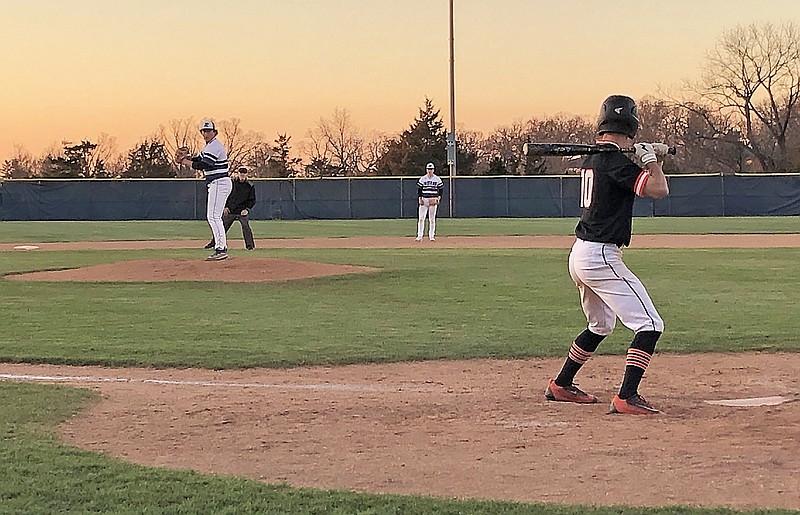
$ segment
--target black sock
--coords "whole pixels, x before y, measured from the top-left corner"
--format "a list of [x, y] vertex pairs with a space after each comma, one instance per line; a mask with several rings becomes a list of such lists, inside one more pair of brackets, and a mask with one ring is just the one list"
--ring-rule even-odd
[[580, 369], [588, 360], [606, 335], [598, 335], [586, 329], [575, 340], [570, 348], [568, 355], [562, 368], [559, 374], [555, 380], [556, 385], [563, 387], [568, 386], [572, 384], [575, 376]]
[[636, 334], [627, 352], [626, 359], [626, 368], [622, 384], [618, 395], [622, 399], [626, 399], [638, 393], [638, 387], [649, 364], [655, 349], [656, 343], [662, 332], [654, 331], [642, 331]]

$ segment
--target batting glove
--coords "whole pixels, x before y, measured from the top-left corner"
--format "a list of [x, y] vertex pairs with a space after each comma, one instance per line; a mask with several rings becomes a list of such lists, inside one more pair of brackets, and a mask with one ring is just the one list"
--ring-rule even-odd
[[656, 151], [651, 143], [638, 143], [634, 145], [634, 146], [637, 157], [644, 166], [657, 161]]
[[653, 148], [657, 157], [663, 157], [667, 155], [669, 151], [669, 145], [662, 143], [652, 143]]

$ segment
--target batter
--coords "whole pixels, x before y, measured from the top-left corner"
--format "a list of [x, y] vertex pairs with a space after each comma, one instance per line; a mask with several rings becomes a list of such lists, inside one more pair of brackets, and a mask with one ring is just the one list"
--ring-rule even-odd
[[[639, 395], [638, 388], [654, 352], [657, 341], [664, 330], [664, 324], [644, 286], [622, 260], [622, 249], [630, 244], [634, 196], [662, 199], [670, 191], [660, 163], [669, 148], [662, 144], [636, 143], [636, 164], [622, 152], [612, 152], [590, 155], [583, 162], [581, 172], [581, 218], [575, 230], [576, 239], [569, 256], [569, 272], [579, 291], [582, 307], [588, 323], [587, 328], [574, 339], [560, 374], [548, 384], [545, 395], [548, 400], [594, 404], [598, 399], [573, 385], [575, 375], [590, 358], [604, 338], [613, 331], [617, 318], [635, 334], [627, 352], [625, 372], [620, 390], [611, 401], [611, 413], [654, 414], [660, 412]], [[597, 125], [597, 143], [618, 148], [631, 146], [640, 125], [635, 101], [627, 96], [612, 95], [603, 102]]]

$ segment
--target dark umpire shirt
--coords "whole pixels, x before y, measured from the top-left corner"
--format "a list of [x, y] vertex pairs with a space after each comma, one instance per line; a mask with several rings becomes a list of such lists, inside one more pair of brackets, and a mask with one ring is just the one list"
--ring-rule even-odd
[[[650, 175], [649, 171], [644, 170], [621, 152], [607, 152], [587, 156], [583, 163], [581, 171], [581, 204], [582, 212], [580, 220], [575, 229], [575, 235], [582, 240], [588, 241], [614, 244], [621, 247], [630, 245], [631, 235], [633, 206], [636, 195], [643, 196], [644, 187]], [[612, 143], [601, 143], [617, 146]]]
[[232, 180], [233, 188], [226, 202], [226, 206], [232, 215], [240, 215], [242, 210], [246, 209], [250, 210], [255, 205], [256, 201], [255, 189], [253, 185], [246, 181]]

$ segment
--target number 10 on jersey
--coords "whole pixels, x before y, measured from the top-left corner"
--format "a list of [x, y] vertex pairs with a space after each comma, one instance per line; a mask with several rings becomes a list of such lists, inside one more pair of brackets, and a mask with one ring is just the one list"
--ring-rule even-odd
[[580, 170], [581, 176], [581, 188], [580, 207], [584, 209], [590, 207], [593, 194], [593, 187], [594, 183], [593, 178], [593, 169], [587, 169], [583, 168]]

